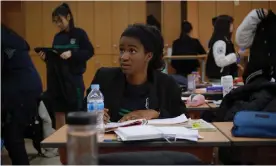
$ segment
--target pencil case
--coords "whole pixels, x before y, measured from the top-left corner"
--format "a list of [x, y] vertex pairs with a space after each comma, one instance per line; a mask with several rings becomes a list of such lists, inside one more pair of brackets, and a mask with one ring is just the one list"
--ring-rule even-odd
[[234, 125], [231, 131], [233, 136], [238, 137], [245, 137], [266, 138], [276, 138], [276, 113], [271, 112], [267, 112], [247, 111], [241, 111], [237, 113], [236, 114], [233, 121]]

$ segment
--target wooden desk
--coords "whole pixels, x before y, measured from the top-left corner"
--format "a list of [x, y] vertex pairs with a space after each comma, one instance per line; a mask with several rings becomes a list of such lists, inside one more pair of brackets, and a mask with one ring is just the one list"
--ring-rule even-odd
[[231, 145], [233, 145], [231, 148], [232, 153], [232, 157], [236, 159], [236, 161], [241, 161], [244, 163], [253, 163], [257, 165], [276, 165], [276, 139], [256, 138], [234, 137], [232, 136], [231, 131], [233, 124], [232, 122], [217, 122], [212, 124], [219, 130], [231, 141]]
[[260, 138], [255, 138], [237, 137], [233, 137], [231, 133], [231, 128], [233, 127], [233, 123], [231, 122], [216, 122], [212, 124], [219, 130], [230, 140], [232, 145], [237, 146], [276, 146], [276, 139]]
[[190, 91], [182, 92], [182, 97], [188, 97], [192, 94], [201, 94], [208, 100], [220, 100], [224, 97], [223, 96], [222, 92], [206, 92], [206, 90], [201, 89], [197, 89], [193, 92], [188, 92]]
[[[177, 151], [188, 152], [193, 154], [197, 156], [203, 160], [203, 161], [208, 163], [212, 162], [213, 158], [213, 148], [216, 147], [226, 146], [230, 146], [230, 142], [220, 131], [213, 132], [202, 132], [199, 134], [205, 138], [196, 142], [182, 141], [178, 141], [171, 143], [164, 141], [159, 141], [147, 142], [143, 141], [137, 142], [131, 142], [125, 143], [127, 142], [112, 141], [104, 142], [100, 143], [100, 150], [99, 148], [100, 153], [122, 152], [139, 151], [146, 151], [150, 150], [157, 151], [164, 150]], [[67, 136], [66, 134], [67, 130], [67, 126], [65, 125], [57, 131], [47, 138], [41, 142], [42, 147], [47, 148], [53, 148], [66, 147]], [[106, 140], [111, 140], [116, 139], [115, 134], [106, 134], [105, 137]]]
[[186, 105], [187, 109], [187, 111], [198, 111], [211, 110], [217, 108], [217, 107], [218, 106], [213, 103], [209, 103], [207, 104], [206, 102], [205, 104], [195, 107], [190, 106]]
[[205, 73], [206, 67], [205, 62], [207, 58], [207, 55], [203, 54], [205, 55], [181, 55], [173, 56], [175, 55], [169, 56], [164, 56], [163, 58], [166, 64], [166, 69], [165, 69], [167, 73], [167, 68], [169, 60], [199, 60], [201, 63], [201, 76], [202, 82], [205, 82]]

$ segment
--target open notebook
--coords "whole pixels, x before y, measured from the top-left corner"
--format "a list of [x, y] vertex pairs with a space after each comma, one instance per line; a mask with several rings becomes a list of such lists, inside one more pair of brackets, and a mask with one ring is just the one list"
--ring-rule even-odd
[[198, 132], [198, 130], [194, 130], [188, 129], [184, 127], [175, 126], [169, 127], [158, 127], [150, 125], [140, 125], [140, 126], [120, 127], [115, 130], [115, 132], [122, 141], [131, 141], [146, 140], [161, 139], [163, 138], [167, 140], [171, 140], [181, 139], [193, 141], [198, 141], [199, 138], [201, 138]]
[[187, 116], [186, 118], [185, 114], [183, 114], [179, 116], [174, 118], [160, 119], [146, 120], [144, 119], [132, 120], [120, 123], [119, 122], [111, 123], [107, 123], [105, 126], [105, 128], [106, 132], [111, 131], [119, 127], [125, 127], [141, 125], [170, 125], [183, 123], [188, 121]]

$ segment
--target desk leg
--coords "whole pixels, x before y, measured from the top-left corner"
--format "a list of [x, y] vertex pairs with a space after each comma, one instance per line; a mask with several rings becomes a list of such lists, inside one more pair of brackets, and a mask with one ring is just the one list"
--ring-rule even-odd
[[201, 74], [202, 82], [205, 82], [205, 69], [206, 71], [205, 61], [203, 58], [201, 61]]

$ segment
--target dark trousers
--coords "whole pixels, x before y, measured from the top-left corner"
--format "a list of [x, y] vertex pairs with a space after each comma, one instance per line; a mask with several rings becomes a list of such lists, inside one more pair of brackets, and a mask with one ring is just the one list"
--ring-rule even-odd
[[2, 108], [2, 121], [1, 123], [3, 124], [2, 129], [2, 135], [1, 135], [4, 140], [4, 144], [6, 149], [7, 149], [9, 156], [12, 161], [12, 165], [29, 165], [28, 155], [27, 154], [24, 140], [28, 125], [32, 122], [32, 118], [37, 112], [37, 98], [39, 97], [35, 97], [31, 96], [30, 99], [27, 95], [26, 98], [19, 98], [21, 99], [14, 98], [14, 101], [7, 105], [4, 105], [7, 107]]
[[26, 125], [16, 122], [18, 121], [13, 121], [13, 122], [6, 124], [5, 125], [3, 131], [4, 144], [12, 161], [12, 165], [29, 165], [29, 163], [28, 156], [26, 151], [24, 139], [24, 135], [26, 127], [25, 128]]

